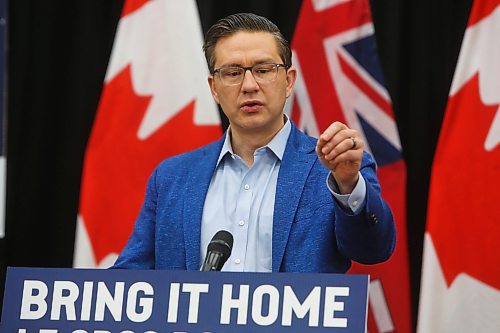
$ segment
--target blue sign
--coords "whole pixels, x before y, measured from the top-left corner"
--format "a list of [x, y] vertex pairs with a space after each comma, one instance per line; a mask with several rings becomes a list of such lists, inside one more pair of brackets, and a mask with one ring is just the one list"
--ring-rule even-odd
[[296, 332], [365, 332], [368, 290], [368, 275], [356, 275], [287, 273], [250, 273], [138, 270], [43, 269], [17, 268], [8, 268], [1, 325], [1, 332], [32, 333], [68, 333], [146, 332], [179, 333]]

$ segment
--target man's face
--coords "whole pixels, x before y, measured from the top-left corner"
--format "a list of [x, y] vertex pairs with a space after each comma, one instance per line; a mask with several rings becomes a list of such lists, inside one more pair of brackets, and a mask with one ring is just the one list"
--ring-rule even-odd
[[[216, 102], [220, 104], [231, 125], [232, 130], [241, 133], [251, 133], [267, 135], [274, 135], [283, 125], [283, 109], [286, 98], [290, 96], [296, 77], [296, 71], [293, 67], [287, 70], [279, 67], [276, 79], [271, 82], [257, 82], [250, 71], [246, 71], [241, 84], [232, 86], [227, 86], [222, 83], [218, 73], [208, 78], [212, 94]], [[240, 66], [244, 67], [267, 63], [282, 64], [283, 62], [280, 57], [276, 40], [270, 33], [262, 32], [237, 32], [218, 41], [215, 47], [215, 69], [225, 66]]]

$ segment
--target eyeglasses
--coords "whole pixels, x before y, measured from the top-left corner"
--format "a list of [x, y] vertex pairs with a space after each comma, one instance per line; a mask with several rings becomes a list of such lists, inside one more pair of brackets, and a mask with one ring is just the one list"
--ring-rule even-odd
[[250, 70], [253, 76], [258, 83], [266, 83], [274, 81], [276, 79], [279, 68], [283, 68], [287, 69], [290, 67], [283, 64], [278, 64], [268, 63], [266, 64], [259, 64], [252, 66], [245, 67], [241, 66], [225, 66], [214, 70], [212, 74], [219, 74], [221, 81], [224, 85], [229, 86], [240, 85], [243, 81], [246, 71]]

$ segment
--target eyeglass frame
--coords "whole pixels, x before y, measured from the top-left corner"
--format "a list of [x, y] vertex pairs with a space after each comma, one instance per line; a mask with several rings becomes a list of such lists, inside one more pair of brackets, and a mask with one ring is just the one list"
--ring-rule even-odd
[[[226, 86], [236, 86], [240, 84], [244, 81], [244, 77], [247, 71], [250, 71], [252, 75], [256, 81], [261, 83], [274, 82], [277, 76], [277, 74], [279, 70], [279, 68], [285, 68], [285, 70], [287, 70], [292, 66], [281, 63], [282, 64], [272, 63], [261, 63], [251, 66], [244, 66], [232, 65], [224, 66], [214, 69], [212, 73], [210, 74], [213, 76], [218, 73], [222, 83]], [[255, 76], [253, 72], [253, 68], [258, 66], [262, 66], [263, 65], [272, 65], [276, 67], [276, 76], [273, 80], [269, 81], [259, 81]], [[241, 82], [234, 84], [229, 84], [231, 85], [226, 84], [222, 78], [220, 76], [220, 71], [227, 68], [236, 68], [243, 69], [244, 71], [242, 77]]]

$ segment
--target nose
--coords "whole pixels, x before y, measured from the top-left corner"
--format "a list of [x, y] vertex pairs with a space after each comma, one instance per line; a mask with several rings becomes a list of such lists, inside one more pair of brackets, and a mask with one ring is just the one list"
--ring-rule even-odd
[[254, 77], [250, 69], [247, 69], [244, 74], [242, 85], [242, 91], [247, 92], [253, 92], [258, 90], [259, 86]]

